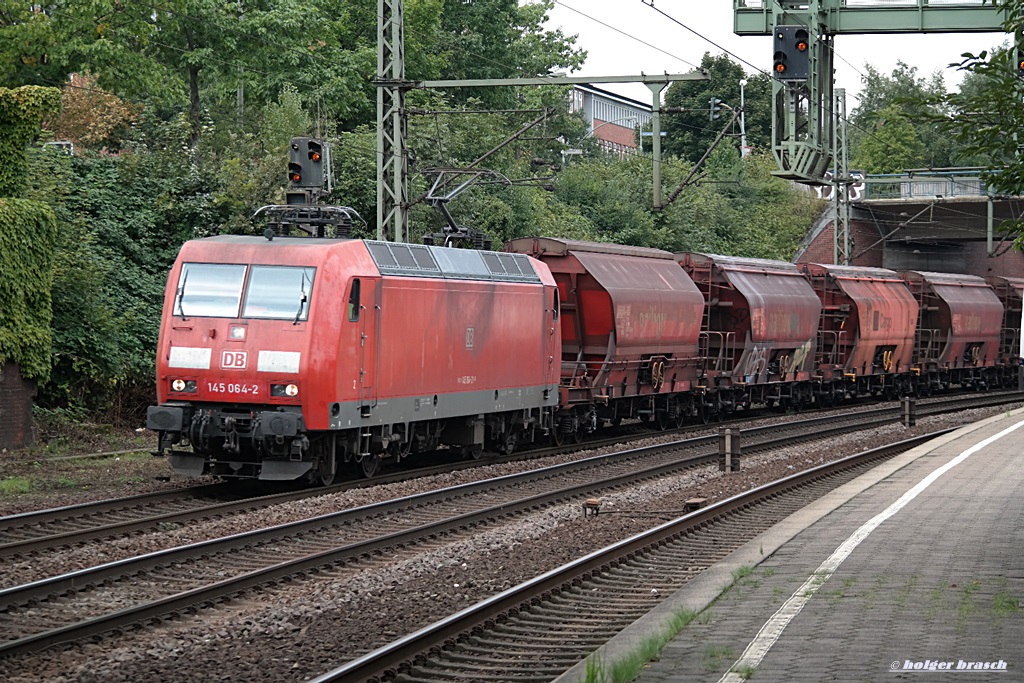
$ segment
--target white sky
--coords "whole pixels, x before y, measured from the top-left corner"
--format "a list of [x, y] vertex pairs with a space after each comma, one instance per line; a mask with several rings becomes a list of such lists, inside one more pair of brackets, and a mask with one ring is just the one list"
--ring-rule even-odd
[[[770, 36], [739, 36], [733, 33], [733, 0], [654, 0], [657, 7], [695, 32], [688, 31], [638, 0], [556, 0], [547, 28], [560, 28], [568, 35], [578, 35], [577, 46], [587, 50], [588, 57], [582, 70], [573, 74], [585, 76], [664, 73], [684, 73], [699, 65], [704, 52], [720, 55], [724, 49], [751, 64], [739, 62], [748, 73], [754, 72], [752, 64], [768, 72], [771, 66], [772, 40]], [[861, 90], [861, 75], [867, 62], [884, 74], [890, 74], [899, 59], [918, 70], [918, 76], [928, 76], [935, 70], [941, 71], [948, 89], [954, 89], [960, 82], [960, 72], [946, 68], [949, 63], [958, 62], [962, 53], [987, 50], [1002, 43], [1008, 36], [1002, 33], [898, 35], [840, 35], [835, 38], [836, 87], [847, 88], [847, 108], [852, 111], [859, 104], [854, 95]], [[651, 101], [650, 89], [641, 84], [605, 84], [598, 86], [647, 103]], [[649, 47], [623, 33], [633, 36], [653, 46]], [[696, 34], [714, 41], [719, 48]], [[603, 26], [594, 19], [614, 27]]]

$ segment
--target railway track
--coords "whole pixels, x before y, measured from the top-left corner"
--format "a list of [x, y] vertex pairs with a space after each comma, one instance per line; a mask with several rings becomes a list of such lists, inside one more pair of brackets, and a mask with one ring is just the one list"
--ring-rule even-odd
[[[268, 494], [257, 485], [239, 486], [228, 484], [215, 484], [147, 494], [26, 513], [0, 518], [0, 561], [29, 553], [51, 552], [97, 540], [162, 529], [175, 528], [185, 524], [253, 511], [279, 504], [366, 486], [390, 483], [480, 466], [549, 456], [570, 451], [580, 446], [536, 449], [530, 452], [466, 462], [441, 464], [387, 474], [374, 479], [348, 482], [327, 488], [288, 490]], [[995, 404], [1021, 398], [1017, 392], [994, 392], [960, 397], [922, 400], [917, 409], [920, 416]], [[652, 433], [644, 429], [633, 429], [630, 433], [616, 432], [613, 436], [590, 439], [583, 444], [588, 449], [616, 445], [625, 438], [650, 437]], [[899, 405], [891, 404], [859, 413], [863, 415], [876, 415], [883, 421], [900, 419]], [[750, 416], [723, 422], [723, 426], [739, 424]], [[685, 433], [695, 428], [690, 426], [662, 434]], [[839, 416], [825, 419], [829, 421], [843, 418]]]
[[548, 683], [581, 661], [700, 572], [797, 510], [884, 460], [951, 430], [947, 429], [866, 452], [787, 477], [687, 515], [565, 565], [435, 623], [319, 677], [312, 683], [351, 683], [368, 680], [401, 683], [449, 683], [468, 680], [514, 680], [518, 683]]
[[[0, 655], [14, 655], [195, 609], [200, 605], [213, 604], [256, 586], [348, 564], [366, 555], [422, 542], [561, 501], [573, 499], [671, 473], [717, 457], [717, 437], [705, 437], [591, 458], [553, 467], [437, 491], [276, 527], [162, 551], [0, 591]], [[831, 433], [847, 432], [893, 421], [891, 414], [852, 414], [843, 424], [837, 416], [744, 430], [744, 449], [747, 453], [800, 439], [817, 440]]]

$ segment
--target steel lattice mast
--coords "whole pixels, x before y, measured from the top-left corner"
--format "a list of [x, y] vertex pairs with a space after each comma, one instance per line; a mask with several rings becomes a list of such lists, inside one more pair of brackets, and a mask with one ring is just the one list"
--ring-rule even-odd
[[409, 85], [405, 79], [404, 40], [404, 0], [378, 0], [377, 81], [377, 135], [376, 150], [377, 188], [377, 238], [402, 242], [406, 241], [408, 225], [408, 163], [406, 143], [407, 121], [405, 106], [405, 95]]

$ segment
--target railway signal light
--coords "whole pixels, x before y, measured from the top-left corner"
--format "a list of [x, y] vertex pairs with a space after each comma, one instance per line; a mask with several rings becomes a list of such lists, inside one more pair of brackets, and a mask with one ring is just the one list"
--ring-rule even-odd
[[774, 39], [774, 52], [773, 75], [775, 79], [783, 81], [798, 81], [807, 80], [809, 76], [810, 46], [810, 40], [808, 31], [806, 27], [794, 25], [775, 26]]
[[719, 118], [721, 114], [721, 108], [722, 100], [718, 98], [710, 98], [710, 118], [712, 121]]
[[288, 179], [293, 187], [299, 187], [320, 188], [324, 186], [323, 141], [306, 137], [295, 137], [290, 142], [290, 158], [288, 166]]

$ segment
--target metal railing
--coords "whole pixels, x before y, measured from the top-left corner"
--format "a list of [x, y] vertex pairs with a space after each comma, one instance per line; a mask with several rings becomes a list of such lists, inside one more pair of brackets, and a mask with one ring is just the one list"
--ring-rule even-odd
[[861, 181], [863, 185], [861, 201], [884, 199], [937, 199], [953, 197], [985, 197], [991, 194], [980, 175], [980, 170], [953, 170], [949, 171], [930, 171], [917, 173], [865, 175]]

